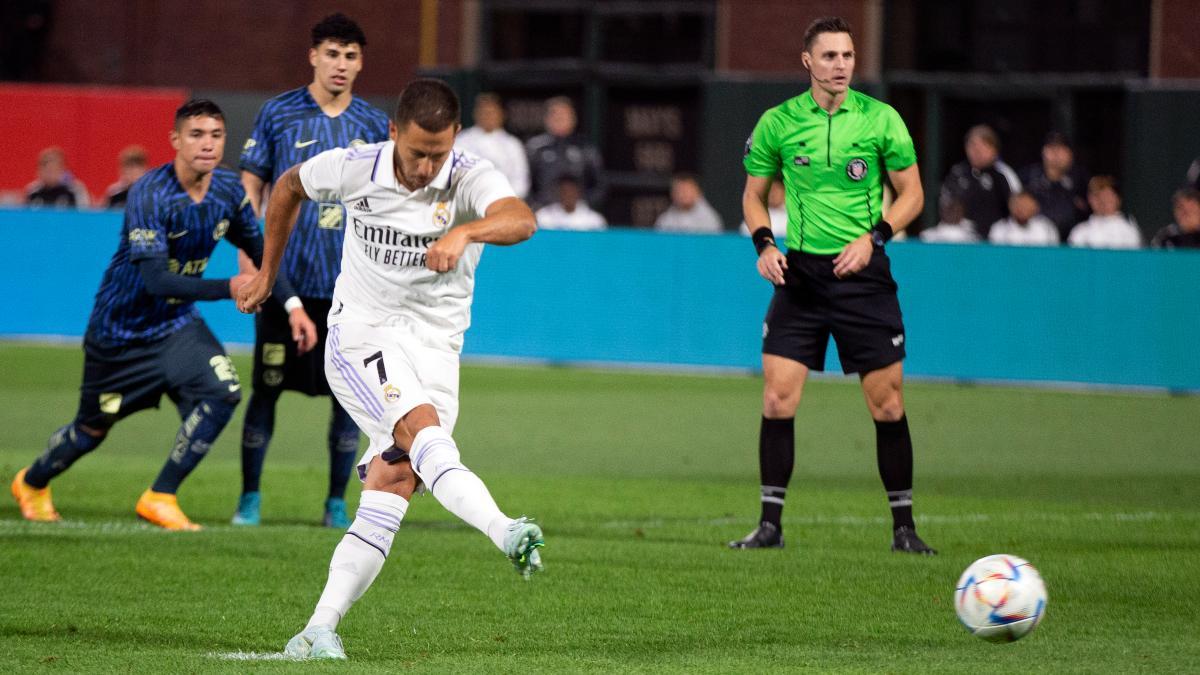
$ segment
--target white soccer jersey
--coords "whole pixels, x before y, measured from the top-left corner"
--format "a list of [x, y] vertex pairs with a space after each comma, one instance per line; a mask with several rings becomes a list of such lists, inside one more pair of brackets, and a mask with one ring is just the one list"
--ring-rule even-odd
[[430, 345], [460, 352], [464, 333], [469, 325], [475, 273], [484, 245], [470, 243], [453, 271], [438, 274], [425, 266], [427, 251], [450, 227], [482, 218], [491, 203], [515, 195], [506, 178], [485, 159], [454, 149], [435, 179], [426, 187], [411, 192], [397, 181], [394, 169], [395, 142], [389, 142], [326, 151], [304, 162], [298, 174], [309, 198], [323, 202], [342, 201], [346, 210], [346, 230], [340, 274], [336, 282], [329, 324], [356, 322], [376, 326], [404, 326]]

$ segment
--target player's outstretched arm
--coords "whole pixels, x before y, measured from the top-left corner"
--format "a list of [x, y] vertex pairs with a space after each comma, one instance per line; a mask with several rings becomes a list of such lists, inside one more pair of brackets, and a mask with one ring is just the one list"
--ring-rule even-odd
[[787, 268], [786, 259], [775, 244], [767, 204], [771, 178], [748, 175], [742, 198], [744, 219], [755, 243], [758, 254], [757, 269], [761, 276], [777, 286], [785, 283], [784, 272]]
[[536, 218], [524, 200], [514, 197], [506, 197], [490, 203], [483, 218], [459, 225], [451, 229], [428, 250], [426, 266], [435, 272], [447, 272], [454, 268], [468, 244], [475, 243], [506, 245], [517, 244], [530, 238], [536, 230]]
[[299, 179], [299, 166], [294, 166], [280, 176], [272, 189], [267, 211], [263, 256], [260, 270], [251, 281], [241, 288], [238, 294], [238, 309], [245, 313], [252, 313], [269, 297], [277, 276], [281, 261], [301, 204], [308, 197]]

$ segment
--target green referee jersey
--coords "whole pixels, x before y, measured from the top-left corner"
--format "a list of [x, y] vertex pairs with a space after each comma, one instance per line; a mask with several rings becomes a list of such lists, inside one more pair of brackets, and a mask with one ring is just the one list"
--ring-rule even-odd
[[839, 109], [831, 116], [816, 103], [810, 90], [764, 112], [747, 143], [744, 165], [748, 175], [769, 178], [782, 172], [788, 213], [786, 248], [821, 255], [835, 254], [870, 229], [881, 217], [884, 170], [901, 170], [916, 163], [914, 144], [899, 114], [890, 105], [851, 89]]

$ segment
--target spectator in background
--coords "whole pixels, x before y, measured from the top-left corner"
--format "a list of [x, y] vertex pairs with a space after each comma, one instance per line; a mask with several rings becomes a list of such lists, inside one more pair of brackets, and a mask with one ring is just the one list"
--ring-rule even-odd
[[686, 173], [680, 173], [673, 176], [671, 184], [671, 206], [656, 219], [654, 226], [656, 230], [664, 232], [713, 234], [722, 232], [724, 227], [719, 215], [705, 198], [695, 175]]
[[1141, 247], [1141, 237], [1139, 229], [1133, 222], [1120, 212], [1121, 198], [1117, 191], [1114, 179], [1109, 176], [1095, 176], [1088, 182], [1088, 201], [1093, 214], [1085, 221], [1080, 223], [1071, 230], [1068, 241], [1071, 246], [1097, 248], [1128, 249]]
[[1173, 197], [1173, 207], [1175, 222], [1159, 230], [1152, 239], [1150, 245], [1155, 248], [1200, 248], [1200, 190], [1193, 188], [1184, 188], [1177, 191]]
[[507, 178], [518, 197], [524, 199], [529, 191], [529, 167], [525, 149], [521, 141], [504, 129], [504, 110], [500, 99], [496, 94], [483, 93], [476, 97], [474, 111], [475, 125], [461, 132], [457, 137], [455, 145], [491, 161]]
[[603, 215], [591, 209], [582, 198], [582, 190], [579, 180], [570, 175], [563, 175], [558, 178], [558, 200], [537, 210], [535, 216], [540, 229], [577, 230], [602, 230], [606, 228], [607, 222]]
[[60, 147], [49, 147], [41, 151], [38, 160], [37, 179], [26, 187], [25, 203], [30, 206], [85, 207], [89, 205], [89, 198], [87, 190], [80, 182], [73, 177], [67, 169], [65, 153]]
[[124, 208], [130, 187], [146, 173], [148, 160], [145, 149], [137, 145], [131, 145], [123, 149], [118, 156], [119, 171], [118, 180], [107, 188], [104, 205], [107, 208]]
[[530, 171], [530, 200], [537, 206], [542, 206], [555, 202], [557, 195], [559, 178], [564, 175], [572, 175], [580, 180], [588, 203], [598, 207], [602, 205], [605, 194], [602, 172], [602, 163], [599, 150], [582, 136], [576, 133], [577, 119], [574, 106], [568, 97], [553, 97], [546, 102], [544, 121], [546, 132], [530, 139], [526, 145]]
[[991, 225], [1009, 215], [1008, 206], [1010, 196], [1021, 192], [1021, 184], [1013, 169], [999, 159], [1000, 146], [998, 137], [993, 129], [986, 125], [977, 125], [969, 129], [965, 137], [965, 152], [967, 159], [953, 166], [944, 181], [941, 190], [941, 195], [959, 198], [963, 205], [966, 217], [982, 229], [978, 234], [987, 239]]
[[978, 242], [980, 238], [973, 222], [965, 216], [963, 204], [958, 198], [948, 195], [943, 195], [939, 200], [939, 214], [940, 220], [936, 226], [923, 230], [920, 234], [920, 241], [930, 243], [971, 243]]
[[1039, 205], [1032, 195], [1026, 192], [1019, 192], [1010, 197], [1007, 208], [1011, 215], [994, 223], [989, 231], [988, 240], [994, 244], [1020, 246], [1054, 246], [1060, 242], [1057, 229], [1052, 221], [1039, 214]]
[[[768, 193], [767, 204], [767, 209], [773, 235], [779, 240], [785, 239], [787, 231], [787, 219], [786, 196], [783, 182], [777, 178], [772, 180]], [[739, 230], [742, 235], [747, 236], [751, 234], [745, 221], [743, 221]]]
[[1088, 179], [1085, 171], [1075, 163], [1073, 151], [1064, 135], [1058, 132], [1051, 132], [1047, 136], [1042, 149], [1042, 163], [1027, 166], [1021, 177], [1025, 189], [1037, 199], [1043, 215], [1053, 221], [1058, 229], [1061, 240], [1066, 240], [1073, 226], [1087, 217], [1088, 211], [1086, 189]]

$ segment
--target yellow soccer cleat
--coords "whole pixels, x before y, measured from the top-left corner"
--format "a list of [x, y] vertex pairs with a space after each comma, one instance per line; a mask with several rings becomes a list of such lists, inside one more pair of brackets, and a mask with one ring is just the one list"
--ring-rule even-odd
[[137, 503], [136, 510], [138, 516], [154, 525], [170, 530], [194, 531], [203, 529], [200, 525], [194, 523], [183, 513], [178, 504], [176, 494], [161, 493], [148, 489], [142, 494]]
[[49, 486], [39, 489], [29, 485], [24, 481], [28, 468], [21, 470], [12, 481], [11, 488], [12, 493], [20, 508], [23, 517], [29, 521], [49, 522], [60, 521], [61, 517], [54, 507], [51, 498], [51, 492]]

